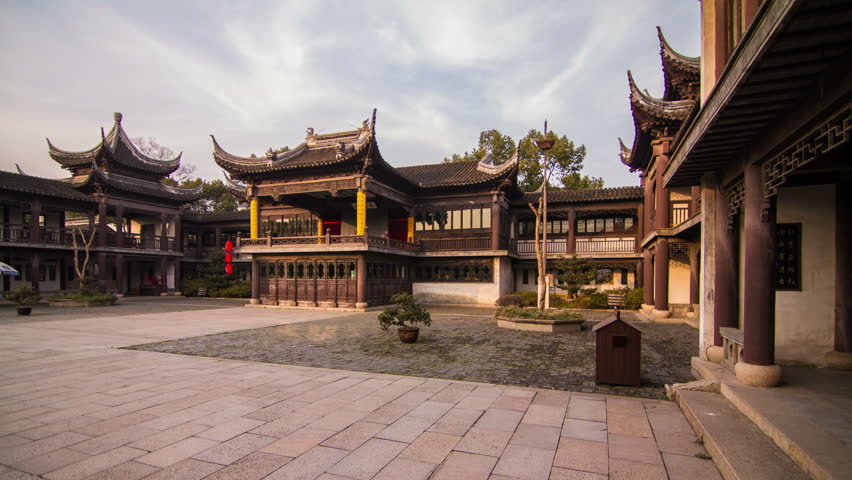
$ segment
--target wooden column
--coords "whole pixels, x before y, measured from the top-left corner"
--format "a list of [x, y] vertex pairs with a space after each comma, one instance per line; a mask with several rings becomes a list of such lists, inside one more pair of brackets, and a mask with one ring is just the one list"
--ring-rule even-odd
[[701, 186], [691, 186], [691, 198], [689, 214], [690, 216], [694, 215], [699, 212], [700, 204], [699, 199], [701, 196]]
[[222, 248], [221, 237], [221, 228], [220, 226], [216, 226], [214, 236], [215, 240], [215, 248], [217, 249]]
[[125, 230], [124, 225], [124, 210], [123, 206], [115, 206], [116, 226], [116, 230], [117, 228], [115, 245], [118, 247], [123, 247], [124, 245]]
[[165, 256], [161, 256], [160, 263], [160, 275], [161, 279], [160, 284], [160, 293], [167, 293], [167, 272], [168, 258]]
[[106, 246], [107, 242], [107, 205], [102, 198], [98, 206], [97, 246], [102, 247]]
[[254, 239], [259, 238], [259, 207], [257, 198], [252, 198], [250, 201], [250, 238]]
[[729, 215], [727, 195], [723, 189], [719, 188], [716, 196], [714, 272], [714, 327], [713, 344], [721, 347], [723, 342], [719, 329], [724, 327], [737, 328], [739, 323], [738, 298], [739, 298], [737, 261], [738, 257], [738, 252], [735, 227], [729, 224]]
[[643, 299], [644, 304], [649, 306], [654, 304], [654, 271], [652, 259], [652, 254], [650, 250], [646, 249], [644, 251], [643, 266]]
[[119, 254], [115, 256], [116, 280], [116, 286], [117, 292], [121, 294], [125, 294], [127, 290], [124, 285], [124, 266], [125, 262], [123, 254]]
[[356, 195], [356, 235], [365, 235], [367, 222], [367, 202], [366, 191], [359, 190]]
[[852, 289], [852, 252], [849, 247], [849, 240], [852, 235], [852, 196], [852, 183], [837, 183], [836, 188], [836, 241], [835, 245], [836, 265], [835, 298], [835, 352], [852, 352], [852, 299], [849, 294]]
[[491, 216], [491, 250], [500, 250], [500, 230], [502, 226], [500, 221], [502, 204], [502, 193], [495, 193], [492, 195]]
[[252, 291], [250, 303], [255, 304], [259, 303], [259, 263], [257, 259], [253, 255], [251, 266], [251, 279]]
[[699, 281], [700, 276], [699, 247], [695, 244], [690, 244], [688, 248], [690, 275], [690, 281], [689, 300], [690, 304], [695, 305], [699, 304], [700, 300]]
[[356, 273], [356, 308], [365, 308], [368, 306], [366, 298], [367, 289], [366, 258], [363, 256], [357, 258], [356, 265], [357, 272]]
[[58, 272], [59, 286], [60, 291], [64, 291], [66, 289], [67, 275], [67, 270], [66, 272], [67, 264], [66, 259], [64, 255], [59, 256], [58, 268]]
[[656, 210], [656, 228], [658, 229], [671, 227], [670, 215], [671, 213], [669, 189], [665, 188], [663, 175], [669, 160], [668, 157], [671, 140], [670, 138], [664, 138], [653, 143], [653, 152], [656, 159], [655, 163], [656, 172], [655, 176], [656, 180], [656, 196], [655, 200]]
[[37, 293], [39, 293], [40, 285], [40, 274], [41, 254], [36, 251], [31, 257], [30, 270], [30, 276], [32, 289]]
[[102, 292], [102, 293], [106, 291], [107, 271], [107, 256], [105, 252], [98, 252], [96, 257], [97, 259], [98, 273], [97, 277], [98, 283], [98, 291]]
[[173, 259], [174, 263], [174, 288], [177, 292], [181, 290], [181, 259], [176, 257]]
[[[655, 310], [662, 311], [668, 311], [668, 286], [669, 280], [668, 276], [669, 260], [669, 244], [667, 238], [659, 238], [656, 243], [654, 269], [654, 304]], [[660, 213], [658, 210], [658, 220]]]
[[642, 240], [645, 236], [644, 223], [645, 208], [644, 203], [640, 203], [637, 208], [637, 219], [635, 228], [636, 232], [635, 237], [635, 252], [639, 254], [642, 250], [641, 246]]
[[644, 288], [644, 259], [636, 261], [636, 270], [634, 280], [634, 288]]
[[643, 233], [646, 235], [656, 229], [656, 225], [651, 221], [651, 213], [656, 211], [655, 200], [653, 187], [655, 182], [650, 177], [646, 177], [644, 183], [645, 192], [644, 201], [645, 209], [643, 222]]
[[762, 170], [760, 165], [749, 165], [745, 168], [744, 183], [745, 194], [744, 271], [744, 283], [742, 287], [744, 301], [743, 320], [744, 341], [743, 354], [745, 363], [755, 365], [771, 365], [774, 361], [775, 320], [774, 315], [775, 291], [773, 281], [774, 259], [774, 213], [771, 208], [765, 211]]
[[183, 246], [182, 229], [181, 216], [178, 214], [173, 216], [175, 224], [174, 239], [175, 237], [175, 251], [179, 252], [183, 252]]
[[161, 213], [160, 220], [160, 251], [168, 251], [168, 240], [167, 236], [168, 228], [168, 217], [165, 213]]
[[29, 227], [30, 231], [30, 241], [33, 243], [41, 243], [41, 226], [38, 218], [42, 215], [42, 209], [41, 202], [37, 199], [32, 201], [30, 208], [31, 215], [31, 219]]
[[576, 249], [576, 239], [575, 235], [576, 231], [576, 211], [573, 207], [568, 210], [568, 217], [569, 229], [567, 241], [566, 252], [570, 255], [575, 253]]

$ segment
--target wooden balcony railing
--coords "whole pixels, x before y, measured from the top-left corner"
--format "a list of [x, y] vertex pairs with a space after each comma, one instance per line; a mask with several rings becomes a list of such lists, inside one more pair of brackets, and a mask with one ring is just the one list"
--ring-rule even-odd
[[384, 237], [378, 237], [363, 235], [327, 235], [323, 236], [303, 236], [281, 237], [267, 237], [254, 239], [237, 237], [237, 248], [252, 247], [308, 246], [351, 245], [366, 245], [414, 251], [421, 248], [419, 244], [400, 241]]
[[482, 250], [491, 250], [491, 236], [483, 236], [467, 237], [459, 236], [454, 237], [427, 239], [421, 239], [417, 242], [422, 246], [423, 250], [446, 251], [458, 250], [459, 251]]
[[[40, 238], [38, 242], [33, 241], [29, 225], [1, 225], [0, 230], [0, 242], [13, 242], [11, 243], [50, 245], [72, 247], [73, 243], [72, 237], [74, 230], [70, 228], [40, 227]], [[117, 232], [108, 231], [103, 245], [107, 247], [117, 247], [150, 250], [161, 250], [161, 235], [144, 235], [127, 233], [121, 234]], [[167, 250], [174, 251], [176, 245], [174, 237], [168, 237]], [[92, 248], [97, 248], [100, 244], [97, 234], [92, 244]], [[81, 230], [87, 239], [90, 234], [88, 230]], [[78, 245], [82, 246], [83, 242], [78, 235]], [[123, 242], [121, 237], [123, 234]]]
[[[529, 255], [535, 255], [535, 240], [513, 240], [513, 245], [512, 252], [522, 256]], [[547, 251], [548, 255], [553, 254], [565, 254], [567, 251], [567, 239], [563, 238], [559, 238], [555, 239], [547, 239]]]
[[671, 227], [675, 227], [686, 221], [690, 217], [689, 208], [688, 204], [673, 204], [671, 211]]
[[633, 253], [635, 250], [635, 239], [589, 239], [591, 240], [577, 241], [575, 251], [578, 253]]

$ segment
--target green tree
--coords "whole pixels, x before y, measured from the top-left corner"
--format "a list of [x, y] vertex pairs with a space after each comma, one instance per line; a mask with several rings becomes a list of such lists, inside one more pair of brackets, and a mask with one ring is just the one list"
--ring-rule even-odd
[[570, 190], [584, 190], [602, 188], [604, 185], [604, 180], [600, 177], [593, 177], [585, 175], [582, 175], [578, 172], [574, 172], [562, 177], [563, 188]]
[[[517, 145], [510, 135], [505, 135], [495, 129], [480, 132], [478, 146], [470, 151], [444, 158], [444, 163], [464, 161], [480, 160], [490, 153], [496, 165], [502, 164], [511, 158], [517, 146], [519, 147], [519, 187], [526, 191], [534, 191], [540, 187], [542, 182], [542, 170], [541, 153], [534, 141], [542, 135], [538, 130], [532, 129]], [[556, 140], [548, 155], [550, 185], [557, 185], [558, 181], [564, 189], [584, 189], [599, 188], [603, 186], [603, 179], [579, 174], [586, 154], [585, 145], [576, 146], [567, 136], [559, 136], [550, 131], [547, 136]]]
[[559, 281], [556, 286], [569, 292], [573, 298], [583, 286], [587, 285], [593, 281], [595, 277], [596, 269], [592, 262], [584, 258], [579, 257], [575, 254], [570, 257], [563, 257], [556, 261], [555, 267], [562, 274], [556, 274]]

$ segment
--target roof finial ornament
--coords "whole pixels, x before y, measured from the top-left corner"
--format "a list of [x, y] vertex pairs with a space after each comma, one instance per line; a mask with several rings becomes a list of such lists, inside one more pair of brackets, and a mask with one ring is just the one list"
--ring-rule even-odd
[[18, 174], [26, 176], [30, 176], [24, 172], [19, 165], [19, 164], [16, 163], [15, 166], [17, 170]]
[[267, 159], [271, 161], [275, 159], [276, 153], [271, 147], [267, 150], [266, 155]]
[[121, 113], [119, 112], [115, 112], [114, 115], [114, 119], [116, 123], [120, 124], [122, 120], [123, 117]]
[[376, 122], [376, 118], [377, 110], [378, 109], [374, 108], [372, 114], [371, 131], [374, 135], [375, 134]]

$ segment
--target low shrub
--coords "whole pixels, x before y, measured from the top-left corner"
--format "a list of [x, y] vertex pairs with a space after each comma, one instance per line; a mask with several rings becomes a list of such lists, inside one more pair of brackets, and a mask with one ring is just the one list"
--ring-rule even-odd
[[225, 288], [210, 291], [208, 294], [213, 297], [236, 298], [251, 298], [251, 282], [241, 282]]
[[570, 308], [570, 301], [566, 299], [566, 297], [562, 295], [552, 294], [550, 297], [550, 308]]
[[537, 302], [537, 292], [515, 292], [514, 295], [520, 295], [525, 301], [523, 306], [536, 306]]
[[552, 309], [539, 311], [535, 308], [529, 307], [521, 307], [508, 306], [497, 309], [495, 316], [515, 318], [523, 318], [547, 320], [583, 320], [582, 316], [574, 312], [560, 309]]
[[210, 288], [209, 283], [204, 279], [187, 279], [182, 282], [181, 289], [182, 295], [190, 297], [197, 296], [198, 290], [200, 288], [208, 288], [208, 296], [210, 293]]
[[382, 330], [387, 331], [391, 326], [406, 327], [418, 327], [419, 322], [426, 326], [431, 326], [431, 314], [416, 302], [411, 294], [403, 292], [396, 294], [391, 297], [391, 301], [394, 305], [386, 307], [383, 312], [378, 315], [378, 322]]
[[624, 306], [625, 309], [636, 310], [640, 309], [642, 304], [644, 300], [644, 293], [642, 288], [635, 288], [625, 295]]
[[23, 285], [19, 285], [14, 293], [6, 293], [5, 298], [10, 301], [15, 303], [19, 306], [24, 307], [32, 305], [41, 300], [41, 296], [36, 293], [31, 287]]
[[104, 294], [69, 294], [57, 295], [50, 298], [53, 301], [58, 301], [67, 300], [85, 303], [91, 306], [105, 306], [114, 305], [118, 299], [114, 294], [106, 293]]
[[496, 306], [525, 306], [526, 300], [521, 295], [515, 294], [502, 295], [504, 296], [499, 297], [495, 303]]
[[592, 293], [594, 294], [579, 297], [573, 302], [578, 308], [589, 309], [609, 309], [607, 294], [603, 293]]
[[597, 288], [591, 287], [593, 288], [586, 288], [579, 290], [578, 295], [579, 296], [589, 296], [594, 294], [597, 293]]

